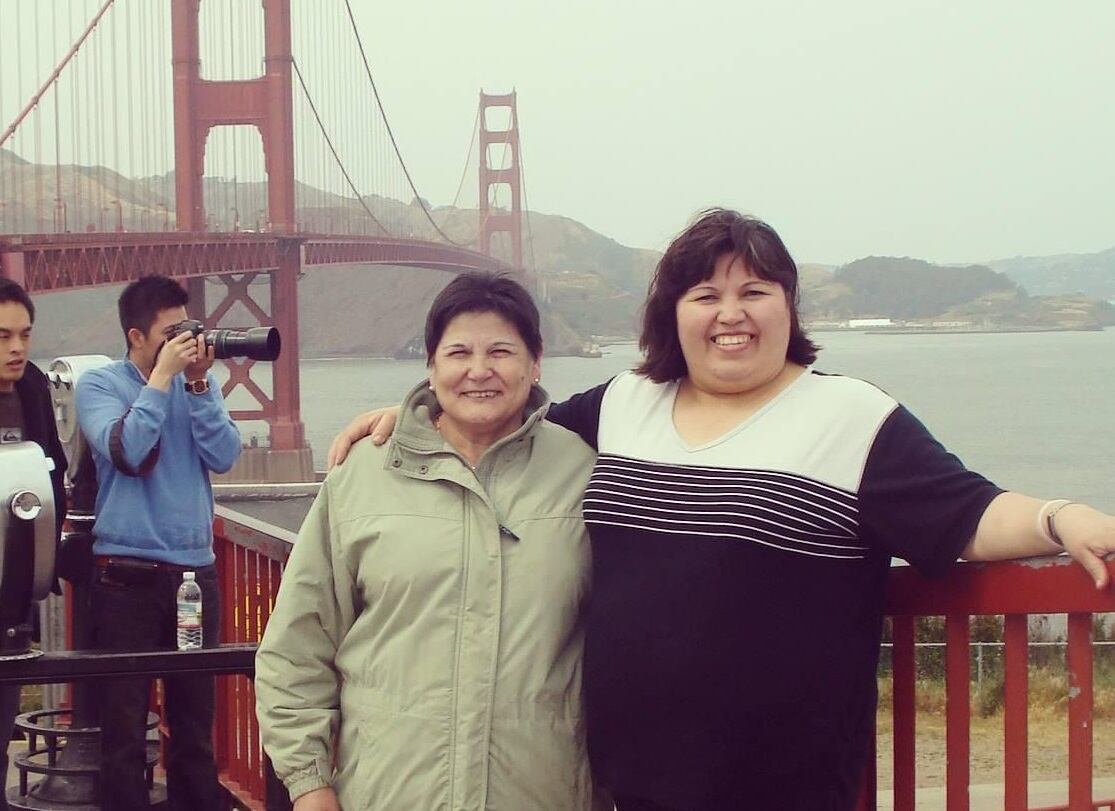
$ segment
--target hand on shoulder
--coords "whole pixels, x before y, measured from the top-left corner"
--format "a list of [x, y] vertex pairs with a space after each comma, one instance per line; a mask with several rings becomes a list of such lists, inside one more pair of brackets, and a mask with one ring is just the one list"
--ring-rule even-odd
[[365, 412], [357, 416], [336, 436], [331, 444], [327, 457], [327, 470], [331, 470], [344, 462], [354, 444], [364, 437], [371, 436], [373, 445], [383, 445], [393, 432], [400, 408], [398, 405]]

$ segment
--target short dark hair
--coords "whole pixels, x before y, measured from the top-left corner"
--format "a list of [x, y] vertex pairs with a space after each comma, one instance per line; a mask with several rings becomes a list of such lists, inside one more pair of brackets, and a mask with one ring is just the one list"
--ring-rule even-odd
[[125, 288], [118, 299], [118, 307], [120, 323], [125, 336], [126, 344], [130, 349], [130, 343], [127, 336], [129, 330], [135, 328], [146, 334], [157, 318], [160, 311], [186, 305], [188, 301], [188, 294], [178, 282], [166, 276], [147, 276], [130, 283]]
[[428, 364], [432, 362], [437, 347], [448, 325], [456, 316], [466, 313], [494, 313], [505, 319], [515, 327], [533, 358], [537, 359], [541, 356], [543, 347], [539, 312], [529, 292], [519, 283], [506, 274], [478, 271], [470, 271], [458, 275], [436, 296], [428, 312], [425, 327], [425, 344]]
[[0, 277], [0, 303], [6, 303], [13, 302], [21, 304], [26, 308], [29, 314], [32, 324], [34, 323], [35, 315], [35, 310], [34, 305], [30, 296], [22, 286], [13, 280], [6, 277]]
[[639, 342], [645, 357], [636, 372], [660, 383], [675, 381], [688, 373], [677, 332], [676, 304], [683, 294], [696, 284], [711, 277], [718, 259], [726, 254], [736, 254], [751, 272], [765, 280], [779, 284], [785, 292], [790, 311], [791, 326], [786, 360], [805, 366], [815, 361], [819, 347], [810, 340], [801, 325], [798, 311], [799, 295], [797, 267], [782, 241], [773, 228], [761, 220], [729, 209], [715, 208], [703, 211], [694, 222], [673, 240], [657, 265], [643, 311], [642, 329]]

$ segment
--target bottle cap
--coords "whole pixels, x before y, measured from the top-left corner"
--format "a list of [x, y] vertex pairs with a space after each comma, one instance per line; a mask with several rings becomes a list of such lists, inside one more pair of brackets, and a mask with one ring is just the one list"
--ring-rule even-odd
[[183, 574], [183, 581], [195, 581], [195, 573], [192, 571], [184, 571]]

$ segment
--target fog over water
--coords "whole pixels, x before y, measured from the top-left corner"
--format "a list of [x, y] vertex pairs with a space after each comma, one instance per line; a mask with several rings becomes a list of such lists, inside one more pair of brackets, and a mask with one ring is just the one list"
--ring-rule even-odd
[[[1099, 332], [961, 335], [873, 335], [851, 332], [819, 332], [812, 335], [822, 347], [815, 369], [857, 376], [879, 385], [913, 411], [949, 450], [1003, 487], [1044, 498], [1063, 497], [1081, 500], [1112, 513], [1115, 509], [1115, 328]], [[359, 410], [396, 402], [426, 373], [422, 361], [348, 360], [304, 360], [301, 365], [302, 414], [318, 467], [322, 467], [331, 437]], [[638, 348], [628, 344], [605, 347], [602, 359], [552, 357], [543, 360], [543, 384], [556, 400], [597, 384], [637, 362]]]

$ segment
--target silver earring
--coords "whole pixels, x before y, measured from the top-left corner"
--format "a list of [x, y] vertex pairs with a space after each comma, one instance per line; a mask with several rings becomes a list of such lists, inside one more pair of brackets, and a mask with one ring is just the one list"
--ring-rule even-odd
[[534, 384], [539, 384], [540, 382], [540, 377], [536, 377], [534, 380]]

